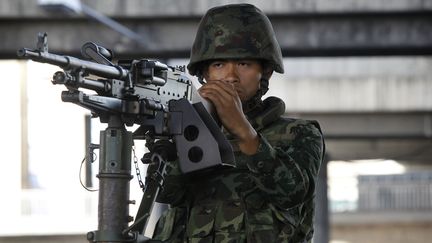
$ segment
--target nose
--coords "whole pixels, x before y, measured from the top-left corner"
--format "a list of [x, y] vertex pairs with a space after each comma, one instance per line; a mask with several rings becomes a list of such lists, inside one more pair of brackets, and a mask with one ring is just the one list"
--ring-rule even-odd
[[232, 61], [228, 61], [230, 62], [226, 63], [226, 72], [225, 76], [224, 81], [230, 83], [234, 83], [239, 82], [239, 76], [236, 63]]

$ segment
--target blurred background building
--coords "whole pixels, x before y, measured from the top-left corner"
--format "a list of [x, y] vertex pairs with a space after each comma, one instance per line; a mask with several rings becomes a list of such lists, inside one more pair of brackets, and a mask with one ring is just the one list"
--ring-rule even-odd
[[[233, 2], [250, 2], [261, 8], [270, 17], [283, 52], [286, 73], [272, 77], [269, 95], [281, 97], [286, 103], [286, 116], [319, 120], [327, 142], [327, 159], [321, 170], [317, 196], [316, 232], [314, 243], [430, 242], [432, 235], [432, 0], [297, 0], [293, 1], [273, 0], [262, 1], [188, 0], [74, 0], [66, 1], [44, 0], [1, 0], [0, 5], [0, 69], [3, 90], [0, 100], [3, 105], [1, 124], [3, 129], [0, 149], [3, 168], [0, 178], [2, 197], [0, 204], [0, 242], [86, 242], [85, 233], [97, 228], [97, 193], [85, 191], [79, 183], [81, 162], [84, 156], [86, 141], [98, 142], [98, 131], [105, 126], [93, 118], [90, 124], [86, 118], [89, 112], [77, 106], [60, 102], [60, 92], [65, 88], [51, 85], [50, 80], [57, 67], [17, 59], [16, 52], [21, 47], [35, 47], [37, 32], [47, 32], [50, 52], [80, 57], [80, 46], [89, 40], [113, 50], [117, 59], [143, 58], [156, 59], [173, 64], [186, 64], [199, 19], [210, 7]], [[142, 195], [135, 177], [131, 184], [131, 199], [139, 201]], [[137, 144], [137, 154], [141, 157], [143, 144]], [[93, 186], [97, 189], [97, 181], [93, 174]], [[131, 208], [132, 214], [138, 208], [138, 203]]]

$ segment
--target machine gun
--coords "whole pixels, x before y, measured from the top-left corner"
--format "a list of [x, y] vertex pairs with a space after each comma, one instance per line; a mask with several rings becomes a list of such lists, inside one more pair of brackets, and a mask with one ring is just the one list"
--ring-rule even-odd
[[[64, 70], [53, 74], [52, 84], [66, 85], [67, 90], [62, 92], [61, 97], [64, 102], [71, 102], [90, 110], [95, 117], [99, 117], [101, 122], [109, 125], [100, 134], [100, 156], [98, 177], [99, 181], [98, 230], [88, 232], [87, 239], [91, 242], [151, 242], [144, 234], [150, 213], [156, 197], [163, 184], [166, 161], [178, 160], [182, 173], [191, 174], [202, 172], [215, 167], [233, 166], [234, 160], [232, 148], [221, 131], [220, 127], [203, 102], [191, 102], [198, 95], [194, 90], [193, 81], [186, 76], [183, 69], [170, 66], [157, 61], [143, 59], [139, 60], [120, 60], [115, 65], [112, 61], [112, 51], [90, 42], [83, 45], [81, 51], [85, 60], [69, 56], [48, 53], [47, 33], [38, 35], [37, 49], [22, 48], [16, 53], [19, 57], [58, 66]], [[150, 164], [144, 188], [144, 193], [134, 222], [129, 226], [129, 182], [131, 178], [131, 156], [133, 139], [146, 139], [146, 145], [151, 151], [142, 158]], [[134, 133], [126, 130], [125, 126], [131, 126], [135, 124], [140, 126]], [[97, 94], [85, 94], [82, 89], [92, 90]]]

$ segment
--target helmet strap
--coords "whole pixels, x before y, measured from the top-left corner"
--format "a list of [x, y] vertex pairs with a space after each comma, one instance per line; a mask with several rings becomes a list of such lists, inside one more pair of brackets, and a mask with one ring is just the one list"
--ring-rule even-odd
[[258, 90], [254, 96], [250, 99], [242, 104], [243, 111], [247, 116], [251, 115], [248, 113], [256, 113], [252, 111], [260, 110], [262, 108], [263, 104], [262, 98], [264, 95], [268, 90], [269, 80], [265, 78], [261, 78], [260, 82], [260, 86]]

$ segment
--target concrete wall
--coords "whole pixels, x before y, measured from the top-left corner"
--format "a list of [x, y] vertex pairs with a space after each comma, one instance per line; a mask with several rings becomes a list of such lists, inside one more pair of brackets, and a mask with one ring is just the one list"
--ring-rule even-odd
[[275, 74], [270, 83], [269, 95], [283, 97], [286, 105], [287, 112], [359, 112], [372, 111], [376, 112], [397, 111], [427, 111], [432, 109], [432, 58], [428, 57], [358, 57], [356, 58], [297, 58], [285, 59], [285, 71], [283, 75]]
[[[167, 0], [96, 0], [82, 0], [81, 2], [109, 16], [118, 17], [126, 16], [131, 17], [180, 16], [189, 16], [191, 15], [200, 16], [209, 8], [223, 4], [248, 2], [257, 6], [267, 13], [276, 14], [323, 13], [346, 12], [352, 13], [370, 11], [383, 11], [387, 12], [396, 11], [407, 11], [432, 10], [432, 1], [426, 0], [400, 0], [394, 1], [390, 4], [384, 0], [294, 0], [290, 1], [282, 0], [251, 0], [247, 1], [241, 0], [179, 0], [175, 1]], [[18, 0], [6, 1], [4, 0], [0, 2], [0, 16], [8, 17], [21, 16], [36, 17], [34, 16], [44, 17], [44, 11], [37, 7], [38, 2], [48, 2], [50, 1], [32, 0]]]

